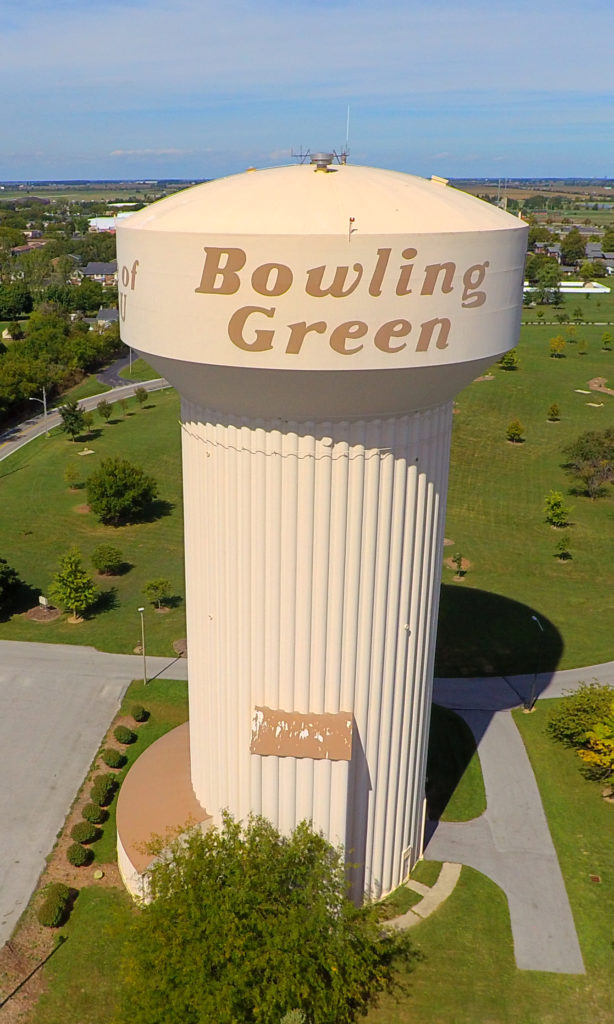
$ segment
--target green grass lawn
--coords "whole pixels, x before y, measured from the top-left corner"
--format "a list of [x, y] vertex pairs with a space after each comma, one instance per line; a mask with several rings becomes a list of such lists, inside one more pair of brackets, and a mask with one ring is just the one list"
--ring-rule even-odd
[[[551, 741], [544, 728], [554, 701], [542, 701], [533, 715], [514, 714], [533, 764], [569, 896], [586, 969], [584, 977], [517, 970], [515, 966], [507, 902], [502, 891], [490, 880], [466, 866], [453, 893], [441, 908], [411, 932], [423, 958], [407, 979], [408, 993], [384, 998], [379, 1008], [368, 1015], [369, 1024], [573, 1024], [609, 1024], [614, 1018], [614, 987], [612, 983], [614, 964], [614, 806], [601, 801], [599, 784], [587, 782], [579, 773], [577, 754]], [[589, 881], [592, 873], [602, 876], [601, 884]]]
[[[519, 370], [507, 372], [494, 365], [491, 378], [473, 383], [459, 395], [454, 420], [446, 535], [453, 543], [444, 553], [460, 552], [471, 564], [462, 582], [454, 581], [454, 571], [444, 567], [436, 668], [438, 675], [465, 675], [522, 672], [597, 663], [614, 657], [614, 641], [611, 624], [614, 608], [614, 592], [610, 552], [614, 509], [614, 490], [598, 501], [570, 494], [570, 481], [563, 468], [562, 448], [588, 429], [602, 429], [614, 423], [614, 396], [596, 393], [582, 394], [591, 379], [600, 375], [614, 384], [614, 352], [601, 352], [601, 327], [586, 326], [576, 329], [588, 342], [588, 354], [580, 357], [577, 344], [568, 344], [566, 358], [552, 359], [549, 354], [549, 338], [559, 331], [547, 326], [526, 327], [522, 331], [518, 348]], [[544, 498], [551, 489], [563, 491], [571, 510], [569, 540], [572, 559], [563, 563], [554, 555], [558, 532], [543, 521]], [[525, 443], [511, 445], [506, 439], [506, 427], [516, 417], [524, 426]], [[560, 405], [560, 422], [547, 421], [550, 404]], [[587, 630], [582, 608], [599, 609]], [[544, 635], [530, 616], [534, 614], [544, 623]]]
[[[0, 638], [91, 645], [107, 651], [131, 652], [140, 640], [140, 620], [137, 608], [145, 603], [142, 587], [153, 577], [168, 577], [177, 602], [169, 612], [160, 614], [147, 604], [145, 615], [148, 653], [164, 655], [173, 653], [172, 642], [185, 637], [182, 499], [178, 414], [180, 405], [175, 392], [165, 391], [150, 397], [142, 409], [131, 399], [125, 417], [117, 405], [109, 426], [97, 420], [92, 436], [74, 443], [57, 429], [50, 438], [40, 437], [0, 464], [0, 556], [7, 558], [27, 585], [46, 594], [61, 555], [72, 545], [79, 547], [89, 568], [92, 550], [100, 542], [109, 542], [120, 548], [130, 568], [123, 576], [94, 578], [103, 596], [99, 611], [79, 624], [68, 623], [67, 616], [45, 625], [28, 620], [22, 612], [0, 623]], [[116, 528], [99, 524], [93, 514], [81, 511], [86, 499], [85, 490], [69, 491], [63, 476], [68, 464], [76, 467], [83, 481], [108, 455], [122, 455], [143, 468], [159, 482], [159, 498], [165, 503], [164, 514], [154, 521]], [[84, 446], [92, 450], [94, 454], [79, 456]], [[25, 606], [38, 603], [34, 593]]]
[[111, 390], [111, 386], [98, 382], [96, 374], [91, 374], [86, 377], [81, 382], [62, 394], [55, 404], [60, 405], [64, 404], [67, 399], [79, 401], [82, 399], [107, 392]]
[[149, 380], [158, 379], [160, 376], [159, 372], [154, 369], [142, 358], [138, 358], [133, 361], [131, 370], [127, 367], [120, 371], [119, 376], [124, 379], [130, 382], [148, 381]]
[[[518, 347], [519, 369], [509, 373], [494, 365], [491, 378], [474, 382], [458, 396], [454, 421], [446, 530], [446, 558], [459, 551], [470, 564], [462, 581], [455, 580], [455, 572], [444, 566], [435, 672], [447, 676], [541, 671], [605, 661], [614, 657], [614, 636], [610, 627], [614, 606], [609, 539], [614, 518], [614, 488], [599, 502], [571, 493], [561, 449], [588, 428], [601, 429], [614, 423], [614, 396], [587, 391], [587, 382], [598, 375], [614, 383], [614, 352], [601, 351], [601, 327], [589, 324], [576, 327], [524, 326]], [[131, 402], [126, 417], [117, 404], [109, 427], [97, 419], [94, 436], [86, 442], [95, 455], [78, 457], [83, 444], [73, 444], [62, 435], [38, 439], [0, 465], [0, 554], [13, 563], [28, 584], [45, 592], [60, 556], [72, 542], [80, 546], [87, 558], [98, 541], [109, 540], [121, 547], [133, 567], [125, 576], [101, 583], [102, 589], [114, 588], [110, 606], [78, 627], [62, 621], [45, 627], [16, 616], [0, 625], [0, 637], [90, 644], [112, 651], [132, 651], [138, 641], [138, 609], [146, 580], [167, 575], [181, 603], [165, 616], [148, 609], [148, 647], [152, 653], [169, 653], [171, 641], [184, 637], [182, 507], [177, 396], [169, 391], [152, 396], [143, 410]], [[118, 529], [101, 526], [78, 511], [85, 494], [68, 492], [62, 478], [69, 461], [85, 475], [108, 454], [122, 454], [157, 477], [162, 498], [172, 506], [171, 514], [154, 522]], [[572, 559], [562, 562], [554, 554], [559, 532], [544, 523], [543, 500], [551, 489], [563, 491], [572, 512], [569, 543]], [[564, 359], [551, 359], [548, 341], [556, 332], [569, 339]], [[513, 445], [506, 440], [507, 425], [517, 417], [523, 423], [525, 443]], [[560, 405], [560, 422], [548, 422], [547, 413], [552, 402]], [[600, 610], [586, 630], [586, 606]], [[578, 339], [587, 341], [588, 353], [580, 356]], [[543, 634], [531, 616], [536, 615], [543, 627]]]
[[484, 784], [474, 736], [465, 721], [453, 711], [433, 704], [431, 711], [427, 768], [427, 796], [430, 818], [447, 821], [466, 821], [479, 816], [486, 808]]

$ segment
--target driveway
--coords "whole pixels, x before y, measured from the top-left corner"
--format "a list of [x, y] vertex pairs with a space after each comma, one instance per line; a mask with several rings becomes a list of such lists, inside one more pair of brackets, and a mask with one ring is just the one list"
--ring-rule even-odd
[[[34, 889], [69, 808], [87, 772], [130, 681], [142, 673], [142, 659], [137, 656], [105, 654], [87, 647], [0, 641], [0, 748], [3, 754], [3, 769], [0, 793], [0, 945], [8, 940]], [[187, 661], [148, 657], [147, 666], [150, 677], [159, 673], [168, 678], [187, 678]]]

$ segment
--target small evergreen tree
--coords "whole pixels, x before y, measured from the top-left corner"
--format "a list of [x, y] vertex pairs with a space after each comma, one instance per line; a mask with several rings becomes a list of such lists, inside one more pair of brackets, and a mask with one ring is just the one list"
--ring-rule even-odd
[[0, 611], [4, 611], [8, 605], [21, 584], [20, 578], [17, 572], [5, 559], [0, 557]]
[[556, 403], [552, 403], [548, 410], [547, 419], [551, 422], [555, 422], [560, 420], [560, 406]]
[[588, 352], [588, 347], [587, 343], [585, 339], [581, 339], [578, 344], [578, 356], [585, 356]]
[[53, 578], [49, 591], [51, 598], [62, 610], [71, 612], [74, 621], [78, 620], [89, 607], [95, 602], [97, 595], [96, 589], [91, 578], [83, 567], [80, 553], [77, 548], [72, 548], [61, 558], [58, 571]]
[[569, 550], [567, 530], [557, 539], [555, 547], [555, 553], [557, 558], [561, 561], [566, 561], [571, 559], [571, 554]]
[[74, 442], [79, 434], [84, 430], [84, 411], [80, 409], [76, 400], [68, 400], [63, 407], [59, 407], [59, 413], [62, 420], [61, 429], [71, 437]]
[[612, 334], [606, 331], [602, 335], [601, 339], [603, 351], [611, 351], [612, 345]]
[[499, 360], [499, 364], [502, 369], [508, 371], [515, 371], [518, 367], [518, 360], [517, 349], [513, 348], [504, 354]]
[[64, 480], [68, 487], [72, 490], [76, 489], [79, 478], [79, 473], [75, 465], [69, 462], [64, 471]]

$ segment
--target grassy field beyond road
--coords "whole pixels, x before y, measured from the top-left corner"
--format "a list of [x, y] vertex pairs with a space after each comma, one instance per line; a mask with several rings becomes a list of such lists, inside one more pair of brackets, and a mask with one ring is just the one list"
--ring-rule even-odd
[[[25, 583], [46, 595], [60, 556], [74, 544], [82, 551], [87, 568], [94, 572], [89, 560], [94, 547], [104, 541], [119, 547], [129, 568], [118, 577], [94, 577], [102, 596], [97, 612], [78, 625], [69, 623], [66, 616], [45, 625], [28, 619], [23, 613], [0, 623], [0, 638], [91, 645], [103, 650], [130, 653], [140, 640], [139, 606], [146, 604], [147, 651], [152, 654], [173, 654], [172, 642], [185, 637], [182, 500], [178, 415], [179, 404], [176, 392], [166, 391], [150, 396], [142, 409], [133, 399], [128, 402], [126, 416], [117, 403], [108, 426], [96, 415], [92, 434], [74, 443], [56, 429], [51, 438], [39, 437], [0, 464], [0, 555], [12, 563]], [[102, 525], [84, 508], [85, 490], [70, 490], [63, 476], [67, 466], [75, 467], [81, 482], [109, 455], [120, 455], [139, 465], [158, 481], [160, 505], [158, 518], [145, 523], [117, 528]], [[160, 614], [144, 601], [143, 586], [156, 576], [170, 579], [175, 603], [169, 611]], [[29, 603], [37, 604], [36, 592]], [[86, 448], [93, 454], [78, 454]]]

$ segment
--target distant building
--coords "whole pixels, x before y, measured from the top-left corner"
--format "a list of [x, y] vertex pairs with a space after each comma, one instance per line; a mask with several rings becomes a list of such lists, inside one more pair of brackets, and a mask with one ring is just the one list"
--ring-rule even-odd
[[113, 286], [117, 284], [117, 260], [109, 262], [99, 262], [93, 261], [88, 263], [85, 267], [80, 270], [80, 277], [101, 283], [104, 286]]

